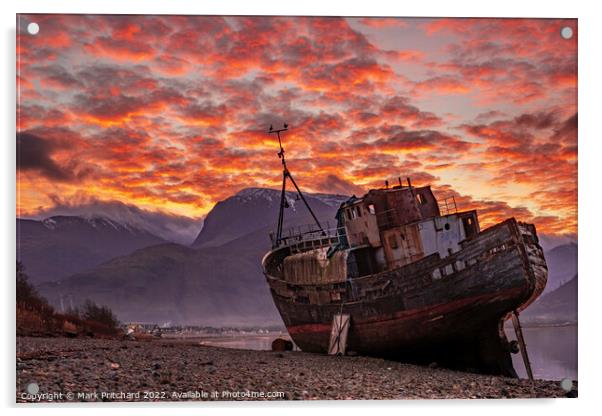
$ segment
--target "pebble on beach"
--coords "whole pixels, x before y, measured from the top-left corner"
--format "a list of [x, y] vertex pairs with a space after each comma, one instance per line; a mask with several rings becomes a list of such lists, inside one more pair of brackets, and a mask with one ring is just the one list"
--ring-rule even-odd
[[120, 401], [243, 400], [416, 399], [507, 398], [548, 398], [577, 396], [577, 383], [573, 381], [572, 392], [562, 390], [560, 382], [539, 380], [531, 381], [452, 371], [434, 365], [425, 367], [360, 356], [331, 356], [293, 351], [280, 352], [230, 349], [205, 346], [190, 341], [156, 340], [143, 342], [118, 340], [17, 337], [17, 375], [16, 398], [17, 402], [50, 401]]

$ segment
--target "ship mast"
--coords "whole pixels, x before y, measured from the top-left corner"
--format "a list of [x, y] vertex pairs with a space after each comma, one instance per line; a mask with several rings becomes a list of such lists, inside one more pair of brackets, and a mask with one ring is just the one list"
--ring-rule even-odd
[[285, 152], [282, 143], [280, 133], [288, 130], [288, 125], [285, 123], [281, 129], [274, 129], [271, 124], [269, 128], [268, 134], [276, 134], [278, 138], [279, 148], [278, 156], [281, 161], [283, 169], [281, 198], [278, 221], [276, 239], [274, 243], [277, 247], [282, 238], [284, 214], [284, 209], [288, 207], [288, 203], [286, 199], [286, 184], [287, 178], [290, 179], [296, 190], [300, 198], [309, 211], [320, 231], [324, 232], [324, 231], [318, 219], [314, 213], [287, 167], [285, 157]]

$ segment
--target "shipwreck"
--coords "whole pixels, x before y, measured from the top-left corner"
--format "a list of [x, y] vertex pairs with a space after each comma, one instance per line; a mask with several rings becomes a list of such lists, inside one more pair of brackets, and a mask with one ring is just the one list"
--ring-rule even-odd
[[[336, 354], [354, 353], [422, 364], [436, 363], [449, 368], [516, 377], [510, 354], [521, 352], [530, 377], [532, 377], [518, 315], [543, 292], [547, 279], [547, 267], [534, 225], [511, 218], [481, 230], [476, 210], [460, 211], [453, 198], [438, 202], [429, 186], [414, 187], [409, 180], [371, 190], [361, 197], [352, 197], [340, 205], [336, 217], [336, 227], [329, 229], [322, 225], [309, 206], [286, 164], [280, 133], [287, 130], [286, 124], [283, 129], [270, 129], [270, 133], [277, 133], [280, 146], [279, 156], [283, 168], [281, 201], [276, 233], [271, 233], [272, 247], [262, 260], [262, 266], [276, 306], [295, 344], [303, 351]], [[311, 226], [285, 231], [286, 183], [290, 180], [315, 222]], [[509, 342], [504, 331], [504, 321], [513, 320], [518, 342]]]

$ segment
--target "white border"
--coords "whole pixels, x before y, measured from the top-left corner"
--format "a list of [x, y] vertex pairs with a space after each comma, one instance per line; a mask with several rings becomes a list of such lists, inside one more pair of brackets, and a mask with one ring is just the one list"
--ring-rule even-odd
[[14, 411], [14, 299], [15, 211], [15, 13], [95, 13], [146, 14], [226, 14], [387, 16], [556, 17], [579, 18], [579, 266], [581, 280], [579, 299], [579, 400], [453, 401], [378, 402], [262, 403], [177, 404], [152, 406], [124, 405], [74, 407], [44, 406], [44, 414], [79, 414], [83, 411], [98, 414], [114, 413], [128, 415], [142, 411], [162, 415], [169, 406], [179, 411], [223, 413], [235, 410], [261, 415], [268, 413], [302, 415], [319, 410], [357, 415], [366, 413], [370, 407], [376, 407], [378, 411], [398, 414], [404, 411], [425, 413], [505, 415], [519, 411], [544, 412], [551, 415], [582, 412], [593, 408], [598, 395], [600, 368], [600, 303], [601, 290], [598, 261], [602, 234], [600, 216], [602, 204], [599, 180], [601, 173], [599, 94], [602, 90], [598, 77], [601, 72], [599, 40], [602, 36], [602, 17], [592, 2], [561, 1], [529, 2], [522, 0], [507, 0], [495, 2], [461, 0], [445, 1], [397, 2], [374, 0], [360, 2], [307, 0], [293, 2], [256, 0], [252, 1], [130, 0], [21, 0], [16, 4], [10, 1], [2, 2], [3, 40], [1, 115], [5, 134], [2, 140], [1, 189], [2, 201], [2, 260], [4, 285], [2, 308], [5, 332], [2, 338], [1, 392], [3, 405]]

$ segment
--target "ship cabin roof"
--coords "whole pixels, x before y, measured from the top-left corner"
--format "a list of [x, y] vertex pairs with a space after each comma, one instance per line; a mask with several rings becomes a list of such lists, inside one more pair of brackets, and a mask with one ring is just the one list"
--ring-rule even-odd
[[[401, 180], [399, 186], [371, 190], [361, 198], [352, 197], [340, 206], [337, 216], [342, 223], [347, 244], [355, 252], [354, 256], [358, 264], [377, 264], [376, 268], [370, 266], [367, 270], [382, 270], [400, 266], [417, 260], [427, 255], [437, 252], [443, 257], [459, 250], [462, 241], [476, 236], [480, 231], [476, 210], [458, 212], [454, 198], [437, 201], [430, 186], [415, 187], [408, 181], [408, 186], [401, 186]], [[361, 254], [361, 250], [367, 250], [373, 254]], [[367, 261], [373, 256], [374, 260]]]
[[337, 227], [335, 232], [320, 230], [283, 238], [284, 243], [291, 247], [291, 253], [284, 265], [284, 274], [294, 281], [309, 283], [329, 281], [338, 282], [404, 266], [436, 253], [443, 258], [461, 250], [463, 242], [475, 237], [480, 231], [476, 210], [458, 212], [454, 201], [450, 204], [447, 199], [438, 202], [429, 186], [414, 187], [408, 179], [408, 186], [399, 185], [382, 189], [373, 189], [360, 198], [353, 196], [340, 205], [337, 215]]
[[346, 223], [366, 215], [371, 215], [376, 217], [379, 229], [399, 226], [442, 215], [439, 206], [430, 186], [416, 187], [411, 185], [405, 186], [399, 185], [390, 188], [378, 189], [372, 189], [360, 199], [354, 196], [340, 206], [339, 211], [343, 212]]

